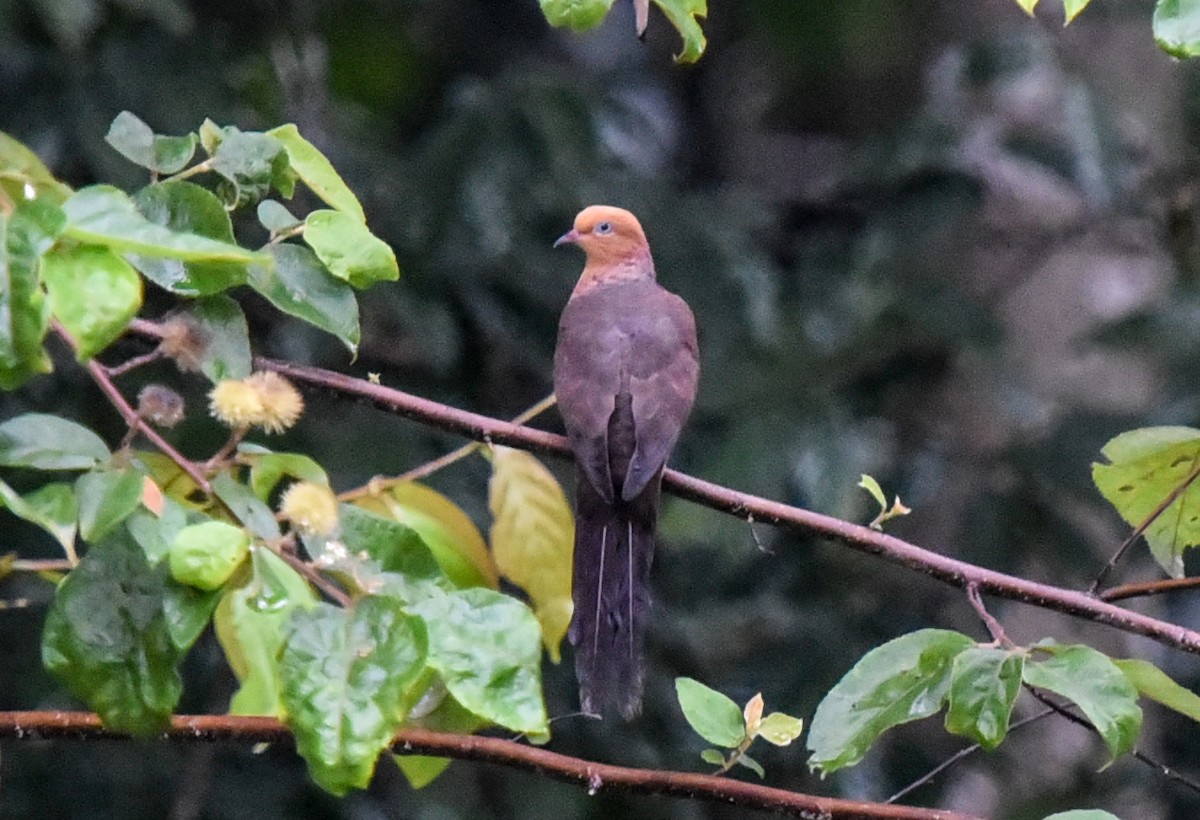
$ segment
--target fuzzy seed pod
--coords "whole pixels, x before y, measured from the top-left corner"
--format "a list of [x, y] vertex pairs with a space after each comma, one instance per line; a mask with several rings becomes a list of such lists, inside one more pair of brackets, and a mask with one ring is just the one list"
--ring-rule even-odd
[[185, 413], [185, 402], [179, 394], [166, 386], [152, 383], [143, 387], [137, 397], [137, 411], [139, 416], [157, 426], [168, 428], [173, 427], [181, 421]]

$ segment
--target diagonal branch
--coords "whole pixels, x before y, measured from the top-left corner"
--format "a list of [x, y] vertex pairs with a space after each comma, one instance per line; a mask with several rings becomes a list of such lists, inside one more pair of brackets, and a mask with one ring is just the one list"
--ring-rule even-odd
[[[1165, 645], [1200, 654], [1200, 633], [1101, 601], [1089, 595], [1020, 578], [947, 557], [870, 528], [724, 487], [672, 470], [665, 471], [664, 487], [679, 497], [743, 518], [784, 526], [805, 534], [831, 539], [859, 551], [875, 555], [961, 589], [975, 583], [979, 592], [1014, 600], [1104, 624], [1129, 633], [1143, 635]], [[327, 370], [260, 357], [254, 357], [257, 369], [273, 370], [296, 381], [372, 401], [390, 412], [477, 440], [483, 440], [567, 458], [571, 455], [562, 436], [454, 408], [388, 387]]]
[[[846, 800], [809, 795], [705, 774], [641, 769], [597, 763], [502, 738], [444, 733], [409, 727], [398, 732], [391, 748], [395, 753], [432, 755], [503, 765], [577, 785], [593, 793], [603, 789], [701, 799], [749, 809], [822, 820], [979, 820], [971, 816], [949, 811]], [[292, 735], [286, 727], [274, 718], [221, 715], [172, 716], [169, 727], [160, 737], [177, 741], [236, 742], [242, 745], [264, 742], [292, 742]], [[130, 739], [125, 735], [106, 729], [94, 713], [56, 712], [0, 712], [0, 738]]]

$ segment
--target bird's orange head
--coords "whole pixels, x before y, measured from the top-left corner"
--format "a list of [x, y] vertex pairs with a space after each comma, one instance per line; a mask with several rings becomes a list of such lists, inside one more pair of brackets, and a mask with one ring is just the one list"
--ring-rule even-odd
[[576, 244], [584, 250], [587, 259], [580, 287], [584, 289], [601, 281], [634, 279], [655, 276], [649, 248], [644, 232], [637, 218], [627, 210], [606, 205], [593, 205], [584, 209], [576, 216], [573, 228], [554, 242], [555, 247], [565, 244]]

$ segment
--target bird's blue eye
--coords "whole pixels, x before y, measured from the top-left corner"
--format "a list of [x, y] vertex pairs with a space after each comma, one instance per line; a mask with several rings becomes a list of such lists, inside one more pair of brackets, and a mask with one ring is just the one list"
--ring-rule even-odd
[[605, 221], [597, 224], [594, 230], [598, 234], [610, 234], [612, 231], [612, 227], [611, 222]]

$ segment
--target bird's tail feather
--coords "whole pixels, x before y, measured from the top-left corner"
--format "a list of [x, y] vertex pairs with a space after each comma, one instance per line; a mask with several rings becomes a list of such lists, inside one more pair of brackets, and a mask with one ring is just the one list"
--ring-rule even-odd
[[612, 504], [601, 499], [585, 480], [580, 481], [577, 509], [574, 572], [574, 614], [568, 637], [576, 650], [576, 672], [580, 687], [581, 709], [588, 714], [602, 714], [614, 705], [626, 719], [634, 717], [640, 709], [644, 670], [642, 655], [643, 637], [650, 610], [649, 574], [653, 556], [659, 485], [657, 479], [632, 501]]

